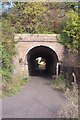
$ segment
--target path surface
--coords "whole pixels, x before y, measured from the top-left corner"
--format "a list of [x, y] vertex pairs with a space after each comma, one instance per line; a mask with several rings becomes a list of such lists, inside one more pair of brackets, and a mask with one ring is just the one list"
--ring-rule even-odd
[[32, 77], [30, 82], [24, 86], [22, 90], [20, 91], [22, 92], [20, 92], [15, 95], [11, 97], [4, 97], [2, 101], [2, 103], [3, 111], [2, 109], [3, 115], [2, 113], [3, 118], [54, 118], [59, 109], [61, 108], [62, 104], [63, 104], [67, 101], [63, 94], [55, 90], [50, 86], [51, 82], [51, 79], [38, 77]]

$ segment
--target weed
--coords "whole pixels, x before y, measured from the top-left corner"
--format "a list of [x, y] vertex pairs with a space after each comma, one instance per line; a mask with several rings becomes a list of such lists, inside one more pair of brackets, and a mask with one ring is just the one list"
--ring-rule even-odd
[[55, 76], [57, 77], [52, 81], [52, 86], [56, 89], [60, 91], [61, 91], [65, 92], [68, 86], [69, 88], [70, 86], [68, 80], [66, 80], [64, 76], [60, 75], [59, 76]]
[[74, 118], [78, 117], [78, 86], [76, 80], [72, 83], [71, 84], [69, 80], [68, 80], [63, 76], [60, 75], [56, 77], [55, 80], [52, 81], [52, 86], [56, 89], [60, 91], [63, 91], [65, 96], [69, 101], [68, 103], [63, 104], [61, 110], [60, 109], [55, 117], [60, 118]]
[[2, 96], [10, 96], [15, 94], [21, 90], [22, 86], [23, 86], [29, 81], [29, 77], [25, 76], [27, 75], [21, 75], [19, 74], [17, 75], [7, 84], [5, 89], [3, 89], [2, 94]]

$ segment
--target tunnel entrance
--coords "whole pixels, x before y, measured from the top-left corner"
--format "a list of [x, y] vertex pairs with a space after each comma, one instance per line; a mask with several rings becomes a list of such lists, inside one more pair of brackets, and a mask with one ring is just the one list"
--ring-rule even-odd
[[46, 75], [47, 76], [51, 76], [56, 74], [56, 66], [58, 61], [58, 57], [56, 53], [55, 54], [55, 50], [54, 52], [51, 48], [44, 46], [38, 46], [33, 48], [28, 52], [27, 56], [27, 60], [28, 64], [29, 75], [34, 76], [41, 76]]

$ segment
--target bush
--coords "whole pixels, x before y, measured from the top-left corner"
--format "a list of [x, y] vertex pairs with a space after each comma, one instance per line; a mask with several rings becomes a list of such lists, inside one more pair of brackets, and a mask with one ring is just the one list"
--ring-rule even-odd
[[[53, 82], [53, 84], [54, 88], [55, 88], [59, 90], [63, 90], [64, 91], [65, 90], [64, 96], [65, 94], [65, 96], [68, 100], [68, 102], [65, 102], [62, 106], [61, 108], [56, 115], [55, 118], [77, 118], [78, 116], [78, 101], [79, 103], [78, 98], [78, 86], [76, 82], [76, 80], [73, 80], [75, 81], [71, 83], [73, 84], [69, 84], [69, 80], [66, 80], [63, 76], [59, 75], [61, 76], [57, 76], [57, 77]], [[62, 88], [61, 84], [64, 85]]]
[[52, 86], [56, 89], [60, 91], [66, 92], [65, 91], [68, 89], [66, 88], [70, 88], [71, 90], [72, 86], [69, 82], [65, 77], [66, 76], [60, 75], [59, 76], [55, 76], [57, 77], [52, 81]]
[[19, 91], [21, 90], [22, 86], [26, 84], [29, 80], [29, 79], [26, 75], [22, 75], [19, 74], [15, 75], [11, 81], [10, 80], [8, 84], [6, 81], [5, 86], [4, 88], [3, 86], [3, 96], [10, 96], [15, 94]]
[[74, 82], [70, 83], [70, 81], [66, 79], [65, 78], [64, 76], [60, 75], [56, 77], [55, 80], [52, 81], [52, 86], [56, 89], [65, 93], [66, 98], [71, 101], [71, 102], [77, 106], [78, 106], [78, 86], [75, 78]]
[[14, 33], [14, 28], [10, 26], [12, 25], [9, 23], [10, 22], [4, 19], [2, 19], [2, 33], [1, 37], [4, 38], [2, 40], [2, 44], [0, 44], [1, 55], [2, 59], [1, 61], [2, 65], [1, 64], [2, 70], [1, 68], [0, 73], [2, 76], [3, 80], [9, 81], [10, 80], [11, 80], [12, 75], [11, 77], [13, 70], [14, 66], [13, 65], [13, 58], [16, 53], [15, 48]]

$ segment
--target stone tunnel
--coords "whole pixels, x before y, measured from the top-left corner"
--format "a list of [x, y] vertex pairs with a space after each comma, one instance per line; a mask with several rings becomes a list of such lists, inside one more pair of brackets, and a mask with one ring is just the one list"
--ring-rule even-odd
[[[52, 76], [58, 74], [59, 62], [60, 64], [63, 60], [64, 52], [64, 46], [58, 42], [56, 36], [58, 35], [54, 34], [15, 34], [16, 48], [17, 53], [15, 58], [14, 59], [15, 69], [15, 73], [20, 71], [21, 72], [26, 73], [28, 75], [47, 75]], [[37, 59], [40, 58], [43, 60], [41, 63], [39, 65]], [[43, 66], [44, 69], [41, 68], [42, 64], [41, 64], [42, 62], [44, 63], [45, 66], [44, 68]], [[45, 61], [45, 62], [43, 62], [43, 61]]]

